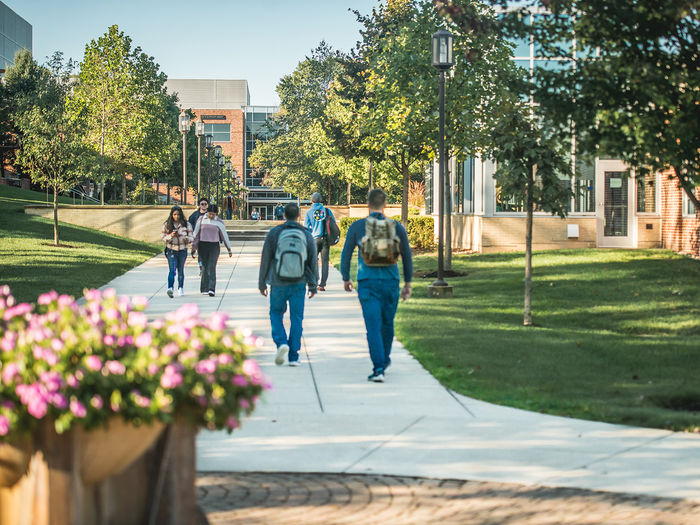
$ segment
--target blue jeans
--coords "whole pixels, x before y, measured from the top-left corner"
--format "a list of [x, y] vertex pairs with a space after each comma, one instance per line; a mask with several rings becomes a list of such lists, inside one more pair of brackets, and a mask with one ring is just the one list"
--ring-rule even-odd
[[183, 289], [184, 281], [184, 268], [187, 257], [187, 249], [175, 250], [167, 249], [167, 257], [169, 266], [168, 283], [168, 288], [173, 288], [176, 272], [178, 279], [178, 287]]
[[400, 291], [398, 281], [391, 279], [363, 279], [358, 282], [358, 296], [360, 301], [367, 334], [367, 339], [374, 372], [383, 372], [390, 364], [390, 356], [394, 333], [394, 318], [396, 313]]
[[[306, 284], [302, 282], [297, 284], [278, 286], [271, 286], [270, 293], [270, 315], [272, 339], [277, 347], [283, 344], [289, 344], [288, 361], [292, 362], [298, 360], [301, 346], [302, 328], [305, 300]], [[291, 325], [288, 337], [283, 322], [283, 318], [289, 303]]]

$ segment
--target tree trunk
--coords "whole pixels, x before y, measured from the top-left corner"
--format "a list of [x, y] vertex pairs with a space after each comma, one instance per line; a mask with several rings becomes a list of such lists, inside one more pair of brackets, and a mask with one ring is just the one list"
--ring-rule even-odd
[[679, 169], [674, 167], [674, 171], [681, 187], [686, 194], [689, 199], [695, 206], [696, 210], [700, 210], [700, 200], [695, 194], [695, 186], [692, 184], [687, 176], [681, 174]]
[[123, 174], [122, 179], [122, 200], [123, 204], [127, 204], [127, 193], [126, 195], [127, 189], [126, 178], [126, 174]]
[[370, 159], [369, 164], [369, 180], [368, 182], [369, 190], [373, 189], [373, 161], [374, 160]]
[[347, 186], [347, 205], [350, 206], [351, 202], [351, 183], [352, 182], [348, 181]]
[[53, 207], [54, 229], [54, 245], [59, 247], [59, 238], [58, 221], [57, 198], [57, 192], [55, 184], [53, 187]]
[[327, 199], [327, 204], [330, 205], [331, 203], [331, 191], [332, 187], [331, 186], [331, 181], [329, 177], [327, 180], [327, 194], [328, 192]]
[[401, 222], [405, 229], [407, 228], [408, 220], [408, 197], [409, 175], [409, 165], [405, 162], [405, 158], [403, 152], [402, 155], [401, 162], [403, 181], [402, 193], [401, 214]]
[[[158, 178], [156, 181], [156, 205], [160, 204], [159, 196], [160, 188], [160, 183]], [[201, 196], [200, 197], [201, 199]]]
[[525, 265], [524, 320], [523, 322], [524, 326], [530, 326], [533, 324], [531, 306], [532, 284], [532, 240], [533, 218], [533, 212], [532, 189], [535, 183], [535, 173], [536, 167], [533, 166], [527, 183], [526, 196], [527, 215], [526, 220], [526, 244]]
[[168, 182], [167, 185], [167, 204], [169, 205], [171, 204], [171, 200], [170, 191], [171, 190], [170, 186], [170, 182]]

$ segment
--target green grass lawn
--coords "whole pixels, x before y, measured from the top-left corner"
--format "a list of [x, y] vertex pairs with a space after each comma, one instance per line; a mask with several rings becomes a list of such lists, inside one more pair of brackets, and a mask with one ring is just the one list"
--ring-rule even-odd
[[[524, 253], [453, 256], [453, 268], [467, 275], [447, 280], [455, 288], [453, 299], [427, 299], [426, 288], [434, 279], [415, 278], [413, 298], [399, 307], [396, 322], [396, 335], [413, 355], [444, 385], [467, 396], [518, 408], [580, 418], [652, 427], [689, 430], [700, 426], [700, 262], [665, 250], [608, 250], [589, 249], [539, 252], [534, 254], [533, 306], [534, 327], [522, 327]], [[415, 273], [435, 270], [437, 261], [433, 253], [415, 257]], [[340, 249], [332, 253], [337, 264]]]
[[[81, 295], [83, 288], [99, 287], [158, 253], [163, 247], [131, 240], [94, 230], [59, 222], [59, 240], [65, 246], [57, 247], [53, 245], [53, 221], [24, 214], [23, 206], [29, 204], [46, 204], [46, 193], [23, 190], [0, 184], [0, 254], [2, 262], [0, 266], [0, 285], [7, 284], [12, 288], [13, 294], [18, 301], [33, 301], [41, 293], [53, 289], [59, 292], [77, 296]], [[59, 198], [61, 203], [72, 204], [73, 199]]]

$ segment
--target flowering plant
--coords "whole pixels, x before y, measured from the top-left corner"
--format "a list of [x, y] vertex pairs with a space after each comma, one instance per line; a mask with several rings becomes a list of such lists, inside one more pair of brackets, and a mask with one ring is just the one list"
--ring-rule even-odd
[[86, 290], [84, 303], [80, 304], [71, 296], [51, 292], [39, 295], [36, 305], [26, 303], [16, 304], [8, 285], [0, 289], [0, 440], [24, 432], [30, 432], [43, 418], [52, 418], [57, 432], [62, 433], [78, 423], [87, 429], [99, 427], [116, 414], [137, 425], [157, 420], [170, 424], [178, 413], [194, 425], [231, 431], [239, 425], [239, 415], [251, 413], [263, 389], [268, 387], [256, 362], [246, 357], [250, 348], [259, 344], [258, 338], [226, 328], [226, 313], [215, 313], [207, 320], [200, 318], [197, 305], [185, 305], [161, 319], [149, 323], [144, 311], [148, 303], [145, 298], [118, 297], [114, 290]]

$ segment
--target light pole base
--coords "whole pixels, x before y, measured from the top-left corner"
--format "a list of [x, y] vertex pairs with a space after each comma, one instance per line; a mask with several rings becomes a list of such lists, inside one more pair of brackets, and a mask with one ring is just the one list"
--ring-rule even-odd
[[427, 287], [427, 296], [435, 298], [449, 298], [453, 297], [453, 287], [442, 281], [445, 284], [435, 284], [439, 282], [437, 281]]

